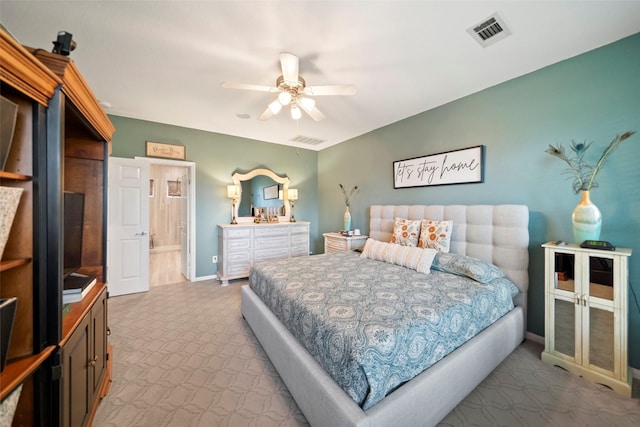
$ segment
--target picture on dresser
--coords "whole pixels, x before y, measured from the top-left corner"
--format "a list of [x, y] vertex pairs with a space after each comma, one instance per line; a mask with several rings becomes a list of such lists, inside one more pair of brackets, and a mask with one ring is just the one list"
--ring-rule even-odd
[[274, 214], [269, 214], [267, 220], [270, 223], [275, 223], [279, 222], [278, 215]]

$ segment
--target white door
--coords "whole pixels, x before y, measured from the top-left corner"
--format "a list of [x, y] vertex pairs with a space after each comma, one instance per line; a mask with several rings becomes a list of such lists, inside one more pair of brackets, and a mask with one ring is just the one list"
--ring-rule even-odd
[[109, 162], [108, 187], [108, 202], [107, 275], [109, 296], [114, 296], [149, 291], [149, 167], [148, 163], [141, 160], [110, 157]]
[[182, 190], [180, 202], [180, 235], [181, 257], [181, 268], [182, 274], [186, 280], [190, 279], [189, 251], [190, 247], [189, 242], [189, 237], [190, 233], [189, 228], [189, 201], [191, 193], [190, 192], [190, 182], [187, 168], [183, 168], [181, 179]]

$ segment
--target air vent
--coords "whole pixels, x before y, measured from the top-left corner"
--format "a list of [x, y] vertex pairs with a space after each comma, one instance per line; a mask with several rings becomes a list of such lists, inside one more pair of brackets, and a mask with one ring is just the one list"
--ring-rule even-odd
[[315, 145], [313, 146], [318, 145], [326, 141], [321, 139], [315, 138], [300, 135], [289, 140], [295, 142], [297, 142], [302, 144]]
[[510, 35], [511, 33], [502, 19], [496, 12], [495, 14], [466, 30], [481, 46], [486, 47]]

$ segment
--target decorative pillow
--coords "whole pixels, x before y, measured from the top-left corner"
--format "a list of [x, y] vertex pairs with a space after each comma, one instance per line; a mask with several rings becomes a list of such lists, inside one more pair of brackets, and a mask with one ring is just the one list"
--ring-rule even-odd
[[369, 238], [366, 242], [361, 257], [368, 258], [394, 264], [409, 268], [425, 274], [429, 274], [432, 263], [437, 251], [430, 249], [423, 249], [415, 247], [405, 246], [379, 241]]
[[497, 278], [505, 277], [505, 273], [496, 266], [492, 264], [476, 258], [451, 253], [437, 252], [432, 265], [433, 269], [454, 274], [468, 277], [482, 283], [488, 283]]
[[396, 218], [395, 221], [393, 233], [390, 242], [396, 244], [404, 246], [417, 246], [420, 230], [421, 220], [411, 220], [400, 218]]
[[443, 252], [449, 252], [453, 221], [440, 221], [425, 219], [421, 221], [421, 227], [419, 240], [417, 246], [423, 248], [431, 248]]

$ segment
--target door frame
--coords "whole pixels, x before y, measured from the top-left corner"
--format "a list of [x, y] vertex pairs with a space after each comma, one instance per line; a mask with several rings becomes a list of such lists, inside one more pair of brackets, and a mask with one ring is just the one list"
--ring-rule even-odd
[[[189, 216], [188, 220], [189, 224], [189, 231], [188, 235], [189, 243], [188, 253], [189, 275], [188, 280], [192, 282], [196, 281], [195, 273], [196, 269], [195, 260], [197, 259], [196, 254], [196, 222], [195, 199], [196, 190], [195, 169], [195, 162], [147, 157], [139, 157], [137, 156], [133, 158], [137, 161], [145, 161], [149, 166], [154, 165], [184, 167], [188, 169], [189, 182], [187, 195], [188, 199]], [[143, 194], [143, 197], [148, 197], [148, 194]]]

